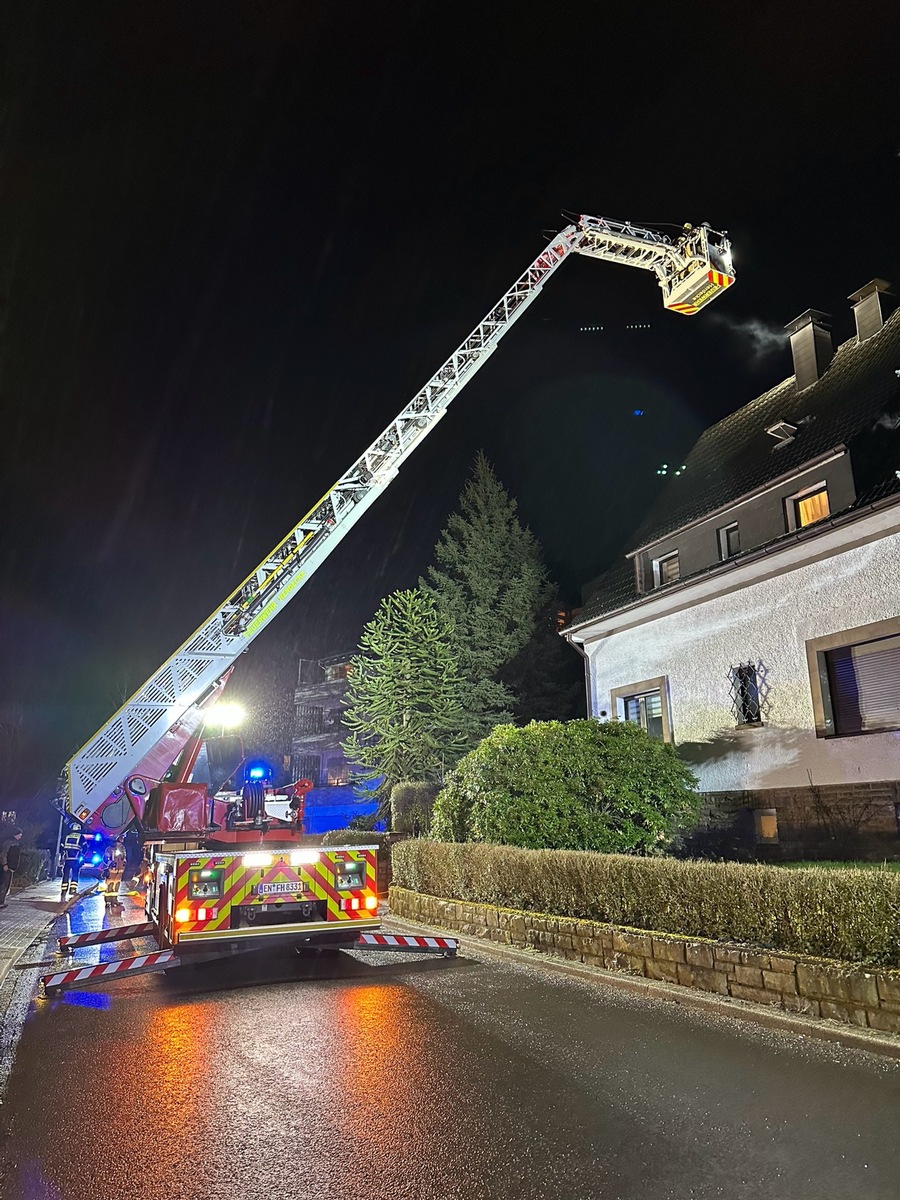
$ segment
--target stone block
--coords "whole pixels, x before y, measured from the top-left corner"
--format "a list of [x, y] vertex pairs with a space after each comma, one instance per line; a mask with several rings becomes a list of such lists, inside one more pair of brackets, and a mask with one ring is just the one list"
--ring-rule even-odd
[[646, 967], [648, 960], [640, 955], [626, 954], [623, 956], [627, 969], [642, 976], [646, 975]]
[[733, 981], [730, 986], [730, 993], [732, 997], [742, 1000], [765, 1005], [781, 1005], [781, 998], [779, 994], [757, 987], [742, 985]]
[[499, 927], [499, 912], [496, 908], [488, 906], [483, 906], [483, 920], [488, 927], [496, 928]]
[[707, 968], [712, 968], [714, 961], [712, 948], [710, 946], [688, 943], [685, 948], [685, 954], [686, 962], [691, 965]]
[[763, 985], [762, 973], [760, 969], [742, 965], [735, 966], [733, 975], [734, 985], [739, 985], [743, 987], [750, 987], [758, 989], [762, 989]]
[[805, 1015], [816, 1017], [819, 1015], [819, 1002], [810, 998], [797, 995], [786, 995], [782, 997], [783, 1007], [788, 1011], [795, 1012], [801, 1015]]
[[879, 1004], [878, 983], [876, 976], [867, 972], [849, 976], [850, 999], [853, 1003], [868, 1008], [877, 1008]]
[[796, 973], [798, 992], [802, 995], [846, 1002], [851, 999], [849, 978], [828, 970], [827, 968], [813, 966], [803, 963], [798, 963]]
[[645, 973], [647, 978], [673, 983], [678, 983], [678, 964], [669, 961], [651, 958], [645, 961]]
[[852, 1024], [865, 1027], [867, 1025], [866, 1010], [857, 1006], [844, 1004], [836, 1001], [822, 1000], [820, 1004], [820, 1016], [846, 1024]]
[[616, 930], [613, 934], [613, 949], [627, 955], [638, 955], [649, 958], [652, 954], [652, 938], [647, 935], [633, 934]]
[[868, 1010], [867, 1015], [869, 1027], [881, 1031], [893, 1033], [900, 1033], [900, 1012], [880, 1009], [878, 1010]]
[[698, 989], [722, 995], [728, 995], [728, 977], [723, 971], [701, 967], [692, 967], [692, 985]]
[[583, 956], [583, 962], [587, 965], [599, 968], [606, 968], [607, 964], [604, 958], [590, 953], [585, 953]]
[[741, 964], [741, 955], [742, 951], [737, 947], [715, 945], [714, 950], [714, 958], [716, 963], [737, 964]]
[[742, 965], [762, 969], [771, 969], [771, 960], [770, 955], [761, 952], [751, 951], [741, 951], [740, 960]]
[[880, 973], [877, 978], [877, 989], [881, 1002], [900, 1009], [900, 973]]
[[784, 995], [797, 994], [796, 980], [793, 972], [768, 971], [763, 969], [762, 974], [764, 988], [774, 991]]
[[652, 938], [652, 951], [654, 959], [672, 963], [685, 962], [685, 948], [683, 943], [679, 941]]
[[794, 972], [797, 964], [795, 959], [774, 955], [770, 955], [770, 967], [772, 971], [781, 973]]
[[599, 937], [584, 937], [579, 940], [581, 950], [583, 954], [598, 958], [603, 958], [607, 948]]

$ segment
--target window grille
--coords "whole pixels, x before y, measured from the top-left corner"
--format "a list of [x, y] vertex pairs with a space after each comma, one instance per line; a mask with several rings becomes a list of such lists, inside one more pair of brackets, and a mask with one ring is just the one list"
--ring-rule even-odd
[[728, 675], [732, 712], [738, 725], [759, 724], [762, 718], [761, 682], [757, 664], [749, 661], [730, 668]]
[[315, 787], [319, 785], [320, 760], [320, 755], [298, 755], [295, 760], [296, 764], [295, 777], [299, 779], [301, 778], [310, 779]]
[[301, 734], [319, 734], [323, 732], [323, 710], [320, 706], [302, 705], [297, 705], [296, 714], [296, 733]]

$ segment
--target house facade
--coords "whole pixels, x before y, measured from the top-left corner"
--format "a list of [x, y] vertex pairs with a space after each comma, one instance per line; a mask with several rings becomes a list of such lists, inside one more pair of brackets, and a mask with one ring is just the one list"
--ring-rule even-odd
[[770, 854], [838, 852], [853, 842], [859, 851], [900, 856], [900, 311], [887, 319], [887, 284], [877, 280], [852, 296], [857, 334], [834, 351], [825, 314], [811, 310], [789, 325], [795, 374], [706, 431], [643, 524], [626, 557], [595, 586], [565, 636], [584, 655], [590, 713], [599, 720], [632, 720], [676, 746], [697, 774], [705, 799], [704, 828], [711, 837], [771, 847]]
[[316, 788], [346, 786], [350, 780], [350, 768], [340, 743], [348, 735], [342, 724], [343, 703], [348, 688], [351, 654], [318, 660], [301, 659], [299, 663], [297, 684], [294, 695], [295, 716], [292, 743], [292, 772], [294, 778], [309, 778]]

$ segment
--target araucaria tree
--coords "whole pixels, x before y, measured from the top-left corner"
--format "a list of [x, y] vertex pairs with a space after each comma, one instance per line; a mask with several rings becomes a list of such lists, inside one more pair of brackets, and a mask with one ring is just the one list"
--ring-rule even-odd
[[362, 634], [359, 653], [353, 658], [343, 724], [351, 731], [342, 748], [350, 761], [364, 768], [360, 775], [367, 780], [383, 777], [378, 793], [387, 798], [395, 783], [408, 780], [439, 781], [445, 768], [456, 762], [466, 746], [465, 729], [468, 721], [457, 659], [452, 646], [452, 629], [432, 598], [414, 589], [396, 592], [385, 598]]
[[523, 649], [534, 633], [537, 615], [552, 592], [537, 539], [518, 519], [516, 501], [505, 491], [482, 452], [478, 454], [472, 474], [460, 497], [459, 509], [451, 515], [435, 548], [436, 565], [429, 568], [427, 579], [420, 580], [420, 590], [433, 597], [441, 614], [452, 624], [453, 644], [466, 690], [466, 701], [474, 740], [488, 733], [494, 725], [511, 721], [516, 708], [516, 695], [500, 678], [501, 669]]

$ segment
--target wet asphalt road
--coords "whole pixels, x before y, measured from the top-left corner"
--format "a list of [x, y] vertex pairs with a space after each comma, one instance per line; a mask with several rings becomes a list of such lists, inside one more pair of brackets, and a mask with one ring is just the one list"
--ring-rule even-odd
[[[348, 1198], [355, 1200], [503, 1200], [517, 1198], [652, 1200], [725, 1197], [735, 1200], [894, 1200], [900, 1193], [897, 1130], [900, 1117], [900, 1063], [681, 1010], [669, 1003], [642, 999], [535, 964], [477, 955], [450, 960], [376, 955], [302, 956], [275, 949], [174, 977], [144, 976], [106, 988], [32, 1003], [0, 1115], [0, 1196], [5, 1200], [89, 1200], [110, 1194], [178, 1200]], [[81, 915], [90, 924], [101, 901], [90, 901]]]

